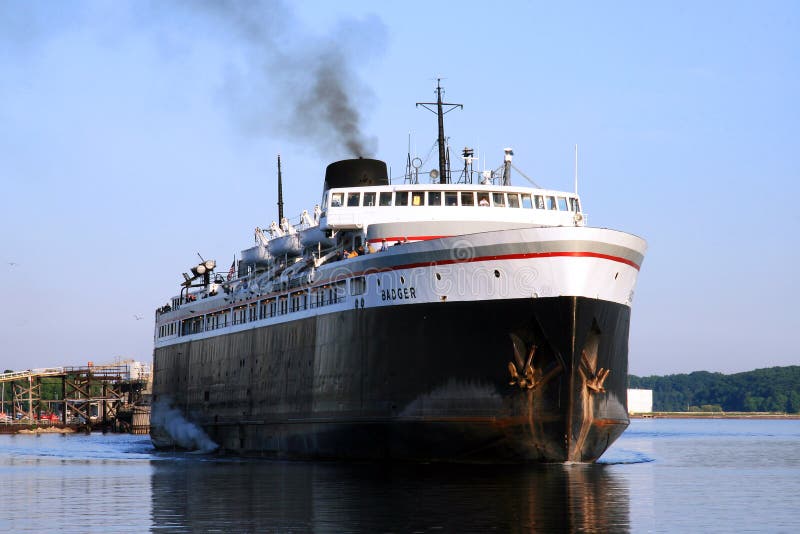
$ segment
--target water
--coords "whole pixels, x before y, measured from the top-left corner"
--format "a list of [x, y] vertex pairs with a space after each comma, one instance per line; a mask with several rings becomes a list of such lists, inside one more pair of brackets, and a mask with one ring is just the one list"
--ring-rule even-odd
[[147, 437], [123, 435], [0, 435], [0, 531], [129, 532], [516, 532], [538, 531], [663, 532], [800, 532], [800, 420], [636, 420], [598, 464], [516, 467], [360, 464], [324, 462], [279, 462], [153, 452]]

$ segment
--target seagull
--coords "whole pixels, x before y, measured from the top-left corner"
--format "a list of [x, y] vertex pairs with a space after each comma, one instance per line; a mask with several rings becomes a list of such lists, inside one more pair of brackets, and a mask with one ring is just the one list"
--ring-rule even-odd
[[16, 262], [10, 261], [12, 262], [7, 262], [9, 266], [13, 267], [12, 268], [18, 265], [20, 265]]
[[143, 315], [141, 314], [134, 314], [133, 316], [137, 321], [143, 319]]

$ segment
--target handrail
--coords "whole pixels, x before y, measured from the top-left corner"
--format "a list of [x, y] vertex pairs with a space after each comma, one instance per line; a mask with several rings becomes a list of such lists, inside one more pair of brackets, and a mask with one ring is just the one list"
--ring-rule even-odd
[[56, 367], [54, 368], [48, 368], [30, 369], [22, 371], [18, 371], [7, 373], [0, 373], [0, 381], [8, 381], [31, 376], [42, 376], [59, 375], [65, 373], [65, 367]]

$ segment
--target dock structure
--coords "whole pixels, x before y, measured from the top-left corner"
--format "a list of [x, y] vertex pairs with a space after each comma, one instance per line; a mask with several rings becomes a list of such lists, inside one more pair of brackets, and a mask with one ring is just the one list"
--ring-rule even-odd
[[[31, 369], [0, 374], [0, 426], [8, 427], [38, 425], [57, 425], [89, 429], [101, 428], [105, 430], [140, 431], [142, 424], [142, 417], [134, 423], [132, 414], [149, 410], [148, 402], [150, 377], [148, 372], [131, 372], [132, 366], [127, 363], [104, 365], [94, 365], [90, 363], [86, 366], [75, 366]], [[43, 395], [43, 382], [48, 386], [48, 395]]]

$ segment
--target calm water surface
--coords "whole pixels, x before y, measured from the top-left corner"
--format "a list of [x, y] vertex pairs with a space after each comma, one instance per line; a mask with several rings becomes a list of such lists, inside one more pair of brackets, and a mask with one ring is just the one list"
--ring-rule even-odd
[[285, 462], [155, 453], [146, 437], [122, 435], [0, 435], [0, 531], [29, 532], [59, 531], [74, 532], [468, 532], [586, 531], [615, 532], [800, 532], [800, 420], [636, 420], [598, 464], [519, 467], [354, 464], [323, 462]]

